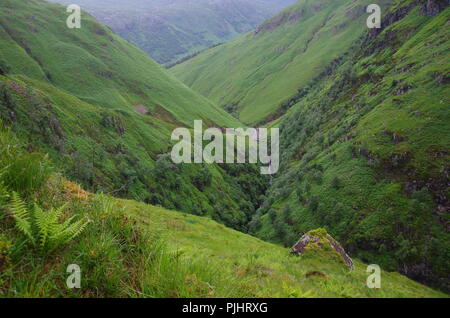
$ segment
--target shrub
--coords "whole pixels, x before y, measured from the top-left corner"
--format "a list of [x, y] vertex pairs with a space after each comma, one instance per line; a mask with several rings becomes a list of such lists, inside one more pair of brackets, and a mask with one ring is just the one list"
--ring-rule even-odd
[[319, 201], [318, 197], [314, 196], [312, 196], [309, 201], [308, 203], [308, 207], [310, 211], [314, 212], [317, 211], [317, 210], [319, 206]]
[[331, 184], [332, 188], [336, 189], [336, 190], [340, 189], [341, 184], [339, 178], [336, 176], [332, 179]]
[[200, 190], [200, 191], [204, 191], [205, 188], [211, 185], [212, 179], [212, 175], [206, 166], [203, 166], [196, 176], [194, 176], [192, 182], [196, 188]]
[[7, 84], [4, 81], [0, 86], [0, 99], [1, 103], [10, 108], [12, 108], [14, 105], [15, 107], [15, 101], [12, 95], [11, 94]]
[[15, 120], [16, 105], [16, 101], [14, 97], [12, 95], [8, 86], [5, 82], [1, 83], [0, 84], [0, 118], [1, 118], [7, 122], [11, 122]]
[[296, 190], [297, 197], [299, 202], [302, 202], [304, 199], [303, 193], [303, 189], [302, 189], [301, 185], [299, 185]]
[[48, 156], [37, 153], [28, 154], [23, 151], [18, 142], [12, 135], [9, 130], [0, 130], [0, 171], [2, 171], [1, 180], [6, 187], [13, 191], [15, 191], [25, 195], [29, 194], [41, 188], [51, 175], [52, 169]]
[[261, 217], [258, 213], [257, 215], [255, 215], [249, 223], [249, 232], [254, 234], [255, 233], [260, 229], [262, 225]]
[[284, 237], [286, 234], [286, 229], [287, 227], [284, 222], [280, 219], [276, 219], [273, 225], [275, 232], [276, 236], [279, 240], [283, 241]]
[[288, 206], [287, 206], [283, 208], [282, 213], [282, 217], [284, 222], [288, 222], [290, 221], [291, 213], [292, 212], [290, 207]]
[[317, 169], [313, 169], [310, 176], [311, 181], [312, 181], [320, 185], [321, 185], [323, 181], [322, 177], [323, 173], [319, 170]]
[[8, 74], [10, 70], [5, 61], [1, 60], [0, 61], [0, 75], [4, 75]]

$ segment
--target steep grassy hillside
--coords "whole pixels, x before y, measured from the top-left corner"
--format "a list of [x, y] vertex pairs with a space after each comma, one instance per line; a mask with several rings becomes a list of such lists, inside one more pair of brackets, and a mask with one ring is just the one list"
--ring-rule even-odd
[[[259, 26], [257, 30], [228, 43], [204, 52], [194, 58], [174, 67], [171, 72], [189, 86], [223, 107], [247, 124], [258, 124], [275, 119], [285, 112], [291, 98], [301, 88], [324, 70], [326, 65], [345, 52], [355, 40], [367, 30], [365, 8], [372, 1], [324, 0], [300, 0], [283, 12]], [[385, 11], [391, 1], [378, 1]]]
[[173, 129], [181, 126], [192, 127], [194, 119], [203, 119], [205, 124], [226, 127], [240, 126], [239, 122], [169, 75], [143, 52], [136, 48], [84, 13], [81, 30], [68, 29], [65, 23], [66, 15], [65, 7], [37, 0], [19, 1], [0, 1], [0, 119], [28, 142], [30, 149], [45, 149], [66, 177], [81, 183], [91, 191], [103, 191], [114, 195], [152, 203], [200, 215], [208, 215], [235, 228], [244, 229], [258, 202], [257, 198], [266, 186], [255, 167], [220, 167], [213, 165], [174, 165], [166, 154], [170, 145], [170, 136]]
[[[289, 254], [289, 250], [230, 229], [209, 219], [167, 210], [133, 201], [125, 201], [102, 195], [95, 195], [85, 192], [78, 186], [53, 173], [48, 160], [37, 152], [29, 153], [21, 148], [16, 137], [2, 127], [0, 136], [0, 297], [443, 297], [447, 296], [395, 273], [381, 272], [382, 284], [380, 289], [369, 289], [366, 285], [367, 276], [366, 265], [355, 259], [355, 270], [351, 272], [335, 254], [325, 249], [313, 249], [300, 257]], [[55, 242], [54, 236], [45, 236], [46, 231], [42, 224], [55, 221], [41, 216], [41, 222], [34, 225], [43, 235], [36, 236], [36, 230], [25, 227], [37, 214], [27, 214], [29, 210], [50, 212], [52, 208], [60, 208], [64, 203], [58, 222], [89, 222], [82, 232], [61, 244], [52, 252], [41, 248], [45, 242]], [[69, 264], [77, 264], [81, 271], [80, 289], [69, 289], [65, 283], [68, 277], [67, 268]]]
[[[223, 0], [219, 1], [211, 0], [153, 0], [149, 1], [133, 0], [124, 1], [106, 0], [78, 0], [77, 4], [107, 25], [124, 38], [134, 43], [147, 53], [159, 63], [168, 63], [189, 55], [216, 44], [231, 40], [240, 34], [247, 32], [253, 29], [264, 20], [274, 15], [287, 5], [291, 4], [296, 0]], [[71, 0], [52, 0], [57, 3], [72, 4]]]
[[48, 82], [56, 87], [66, 91], [88, 103], [107, 108], [126, 110], [131, 110], [136, 106], [144, 105], [144, 110], [157, 113], [161, 107], [162, 117], [166, 111], [176, 120], [190, 126], [194, 119], [203, 119], [221, 126], [232, 127], [239, 123], [223, 112], [218, 110], [208, 101], [193, 92], [162, 70], [162, 68], [142, 51], [125, 41], [84, 12], [81, 29], [70, 29], [66, 27], [67, 12], [65, 7], [38, 0], [19, 1], [5, 0], [1, 2], [0, 24], [1, 28], [1, 52], [0, 59], [9, 69], [9, 73], [26, 75], [30, 78]]
[[450, 17], [449, 1], [394, 1], [392, 9], [383, 17], [383, 29], [368, 32], [364, 38], [356, 42], [348, 52], [329, 65], [326, 70], [298, 94], [288, 116], [281, 124], [283, 166], [280, 174], [269, 189], [266, 200], [253, 222], [254, 230], [261, 238], [293, 244], [299, 234], [319, 226], [324, 227], [355, 255], [366, 261], [374, 262], [389, 270], [398, 270], [415, 279], [448, 290], [450, 243], [449, 228], [450, 194], [449, 167], [450, 131], [449, 92], [450, 50], [448, 21]]

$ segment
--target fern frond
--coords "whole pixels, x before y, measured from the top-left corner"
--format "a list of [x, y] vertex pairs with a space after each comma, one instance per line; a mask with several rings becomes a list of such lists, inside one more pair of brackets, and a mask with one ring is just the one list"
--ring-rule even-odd
[[16, 222], [16, 226], [18, 230], [22, 232], [30, 241], [35, 246], [35, 241], [32, 230], [32, 226], [30, 213], [25, 204], [17, 193], [13, 191], [11, 202], [9, 206], [12, 215]]
[[13, 217], [16, 222], [16, 227], [26, 236], [28, 240], [42, 252], [49, 253], [78, 236], [84, 231], [89, 222], [83, 219], [74, 222], [74, 217], [70, 217], [64, 222], [60, 224], [60, 219], [63, 214], [64, 206], [57, 209], [51, 209], [48, 211], [43, 210], [39, 205], [35, 204], [32, 213], [28, 210], [25, 203], [17, 193], [13, 192], [12, 199], [9, 208]]
[[85, 220], [86, 219], [82, 219], [74, 223], [67, 229], [68, 231], [69, 234], [70, 232], [69, 240], [71, 240], [77, 237], [85, 230], [87, 226], [90, 222]]
[[65, 204], [59, 208], [58, 209], [54, 209], [53, 212], [53, 219], [51, 219], [55, 222], [58, 222], [63, 213], [64, 210], [67, 205], [67, 203]]
[[58, 245], [65, 244], [67, 243], [81, 234], [85, 229], [89, 222], [84, 220], [84, 219], [79, 220], [73, 223], [71, 223], [73, 218], [72, 218], [68, 220], [61, 226], [62, 230], [54, 235], [53, 239], [57, 242], [58, 242]]
[[34, 206], [34, 216], [38, 232], [38, 240], [39, 248], [42, 249], [46, 246], [48, 238], [51, 234], [52, 229], [50, 228], [52, 227], [51, 212], [44, 212], [36, 203]]

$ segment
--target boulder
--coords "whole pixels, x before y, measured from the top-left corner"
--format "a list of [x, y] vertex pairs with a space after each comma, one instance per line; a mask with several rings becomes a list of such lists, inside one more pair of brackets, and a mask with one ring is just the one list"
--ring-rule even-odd
[[303, 235], [300, 239], [292, 248], [291, 252], [297, 254], [303, 254], [310, 250], [317, 249], [330, 249], [337, 253], [341, 258], [344, 263], [348, 266], [350, 270], [354, 270], [354, 265], [352, 260], [341, 245], [332, 237], [327, 233], [325, 229], [320, 228], [315, 230], [310, 231]]

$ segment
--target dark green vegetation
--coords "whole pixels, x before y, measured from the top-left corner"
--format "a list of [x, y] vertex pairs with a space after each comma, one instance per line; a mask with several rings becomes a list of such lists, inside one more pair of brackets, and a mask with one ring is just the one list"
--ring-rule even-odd
[[65, 25], [66, 15], [65, 7], [37, 0], [23, 1], [4, 0], [0, 2], [0, 68], [0, 118], [29, 142], [29, 149], [44, 149], [67, 177], [78, 182], [91, 191], [103, 191], [114, 195], [161, 205], [200, 215], [208, 215], [229, 225], [244, 230], [258, 203], [256, 199], [266, 186], [255, 167], [240, 166], [233, 172], [234, 167], [202, 166], [175, 166], [165, 154], [169, 149], [171, 132], [176, 127], [193, 125], [194, 119], [203, 119], [205, 124], [221, 127], [238, 127], [241, 123], [167, 74], [165, 70], [142, 52], [85, 14], [80, 29], [69, 30]]
[[[446, 296], [396, 273], [382, 272], [383, 288], [375, 291], [366, 287], [366, 265], [355, 260], [355, 270], [351, 273], [336, 255], [325, 249], [315, 249], [301, 256], [290, 255], [288, 250], [225, 227], [209, 219], [167, 210], [134, 201], [126, 201], [103, 195], [95, 195], [87, 193], [53, 172], [47, 159], [38, 153], [29, 153], [22, 148], [18, 139], [6, 129], [0, 128], [0, 232], [0, 297], [444, 297]], [[66, 222], [70, 218], [87, 218], [90, 222], [80, 235], [60, 246], [52, 253], [42, 254], [39, 248], [27, 243], [27, 236], [16, 229], [16, 223], [11, 213], [17, 206], [13, 190], [23, 197], [25, 209], [37, 204], [47, 210], [56, 209], [62, 212], [61, 220]], [[68, 265], [76, 263], [82, 269], [81, 289], [69, 289], [66, 285]], [[27, 182], [16, 183], [11, 177], [18, 174]]]
[[431, 10], [421, 2], [409, 1], [395, 1], [391, 9], [385, 13], [383, 29], [369, 32], [351, 47], [348, 52], [329, 64], [325, 71], [301, 89], [287, 116], [280, 124], [282, 163], [281, 171], [267, 193], [265, 202], [252, 223], [254, 232], [263, 239], [292, 244], [300, 234], [317, 227], [324, 227], [347, 248], [350, 254], [379, 265], [388, 270], [397, 270], [419, 281], [449, 290], [448, 274], [450, 273], [449, 205], [450, 94], [449, 55], [450, 49], [448, 21], [450, 17], [449, 4]]
[[[244, 35], [233, 41], [204, 52], [194, 58], [171, 69], [170, 71], [190, 87], [199, 92], [227, 110], [233, 109], [238, 118], [245, 123], [254, 125], [268, 122], [280, 117], [293, 104], [291, 98], [297, 94], [299, 88], [304, 86], [325, 69], [328, 64], [341, 55], [366, 31], [366, 6], [372, 2], [368, 0], [359, 1], [337, 0], [300, 0], [278, 15], [266, 21], [253, 32]], [[385, 10], [392, 1], [384, 0], [376, 2]]]
[[[174, 165], [168, 157], [170, 133], [177, 126], [191, 127], [194, 119], [202, 119], [207, 126], [236, 127], [240, 122], [176, 80], [148, 56], [85, 14], [81, 31], [65, 28], [66, 8], [38, 0], [20, 1], [0, 0], [0, 296], [30, 296], [243, 297], [424, 297], [445, 296], [395, 273], [383, 272], [381, 290], [366, 288], [366, 266], [362, 262], [379, 264], [386, 271], [399, 271], [428, 284], [447, 290], [449, 268], [448, 203], [449, 187], [449, 53], [448, 32], [449, 9], [444, 1], [394, 1], [385, 13], [383, 29], [368, 32], [355, 26], [364, 19], [361, 8], [341, 1], [316, 1], [317, 7], [304, 0], [258, 29], [256, 36], [299, 37], [286, 31], [296, 24], [299, 5], [312, 27], [319, 20], [328, 25], [306, 42], [309, 48], [319, 45], [308, 58], [317, 71], [298, 80], [286, 70], [289, 84], [274, 76], [268, 87], [294, 89], [284, 95], [288, 103], [268, 102], [268, 108], [252, 108], [255, 118], [268, 119], [266, 109], [282, 110], [276, 123], [281, 129], [281, 170], [271, 182], [260, 176], [258, 167], [242, 165]], [[355, 259], [355, 272], [350, 272], [335, 255], [324, 249], [313, 249], [300, 257], [289, 254], [288, 249], [230, 229], [221, 224], [254, 234], [265, 240], [290, 245], [304, 233], [316, 228], [325, 228]], [[72, 291], [65, 287], [67, 265], [75, 263], [83, 268], [82, 290]], [[232, 113], [242, 113], [243, 105], [233, 101], [225, 107]], [[174, 212], [155, 205], [186, 212]], [[221, 46], [208, 52], [221, 52]], [[347, 10], [358, 15], [354, 20]], [[72, 181], [81, 183], [86, 192]]]
[[[264, 20], [272, 16], [288, 5], [296, 1], [294, 0], [169, 0], [79, 0], [75, 2], [99, 20], [107, 25], [124, 38], [134, 43], [158, 62], [163, 64], [174, 62], [211, 46], [228, 41], [243, 33], [247, 32], [253, 29]], [[72, 0], [51, 0], [56, 2], [64, 4], [73, 4]]]

